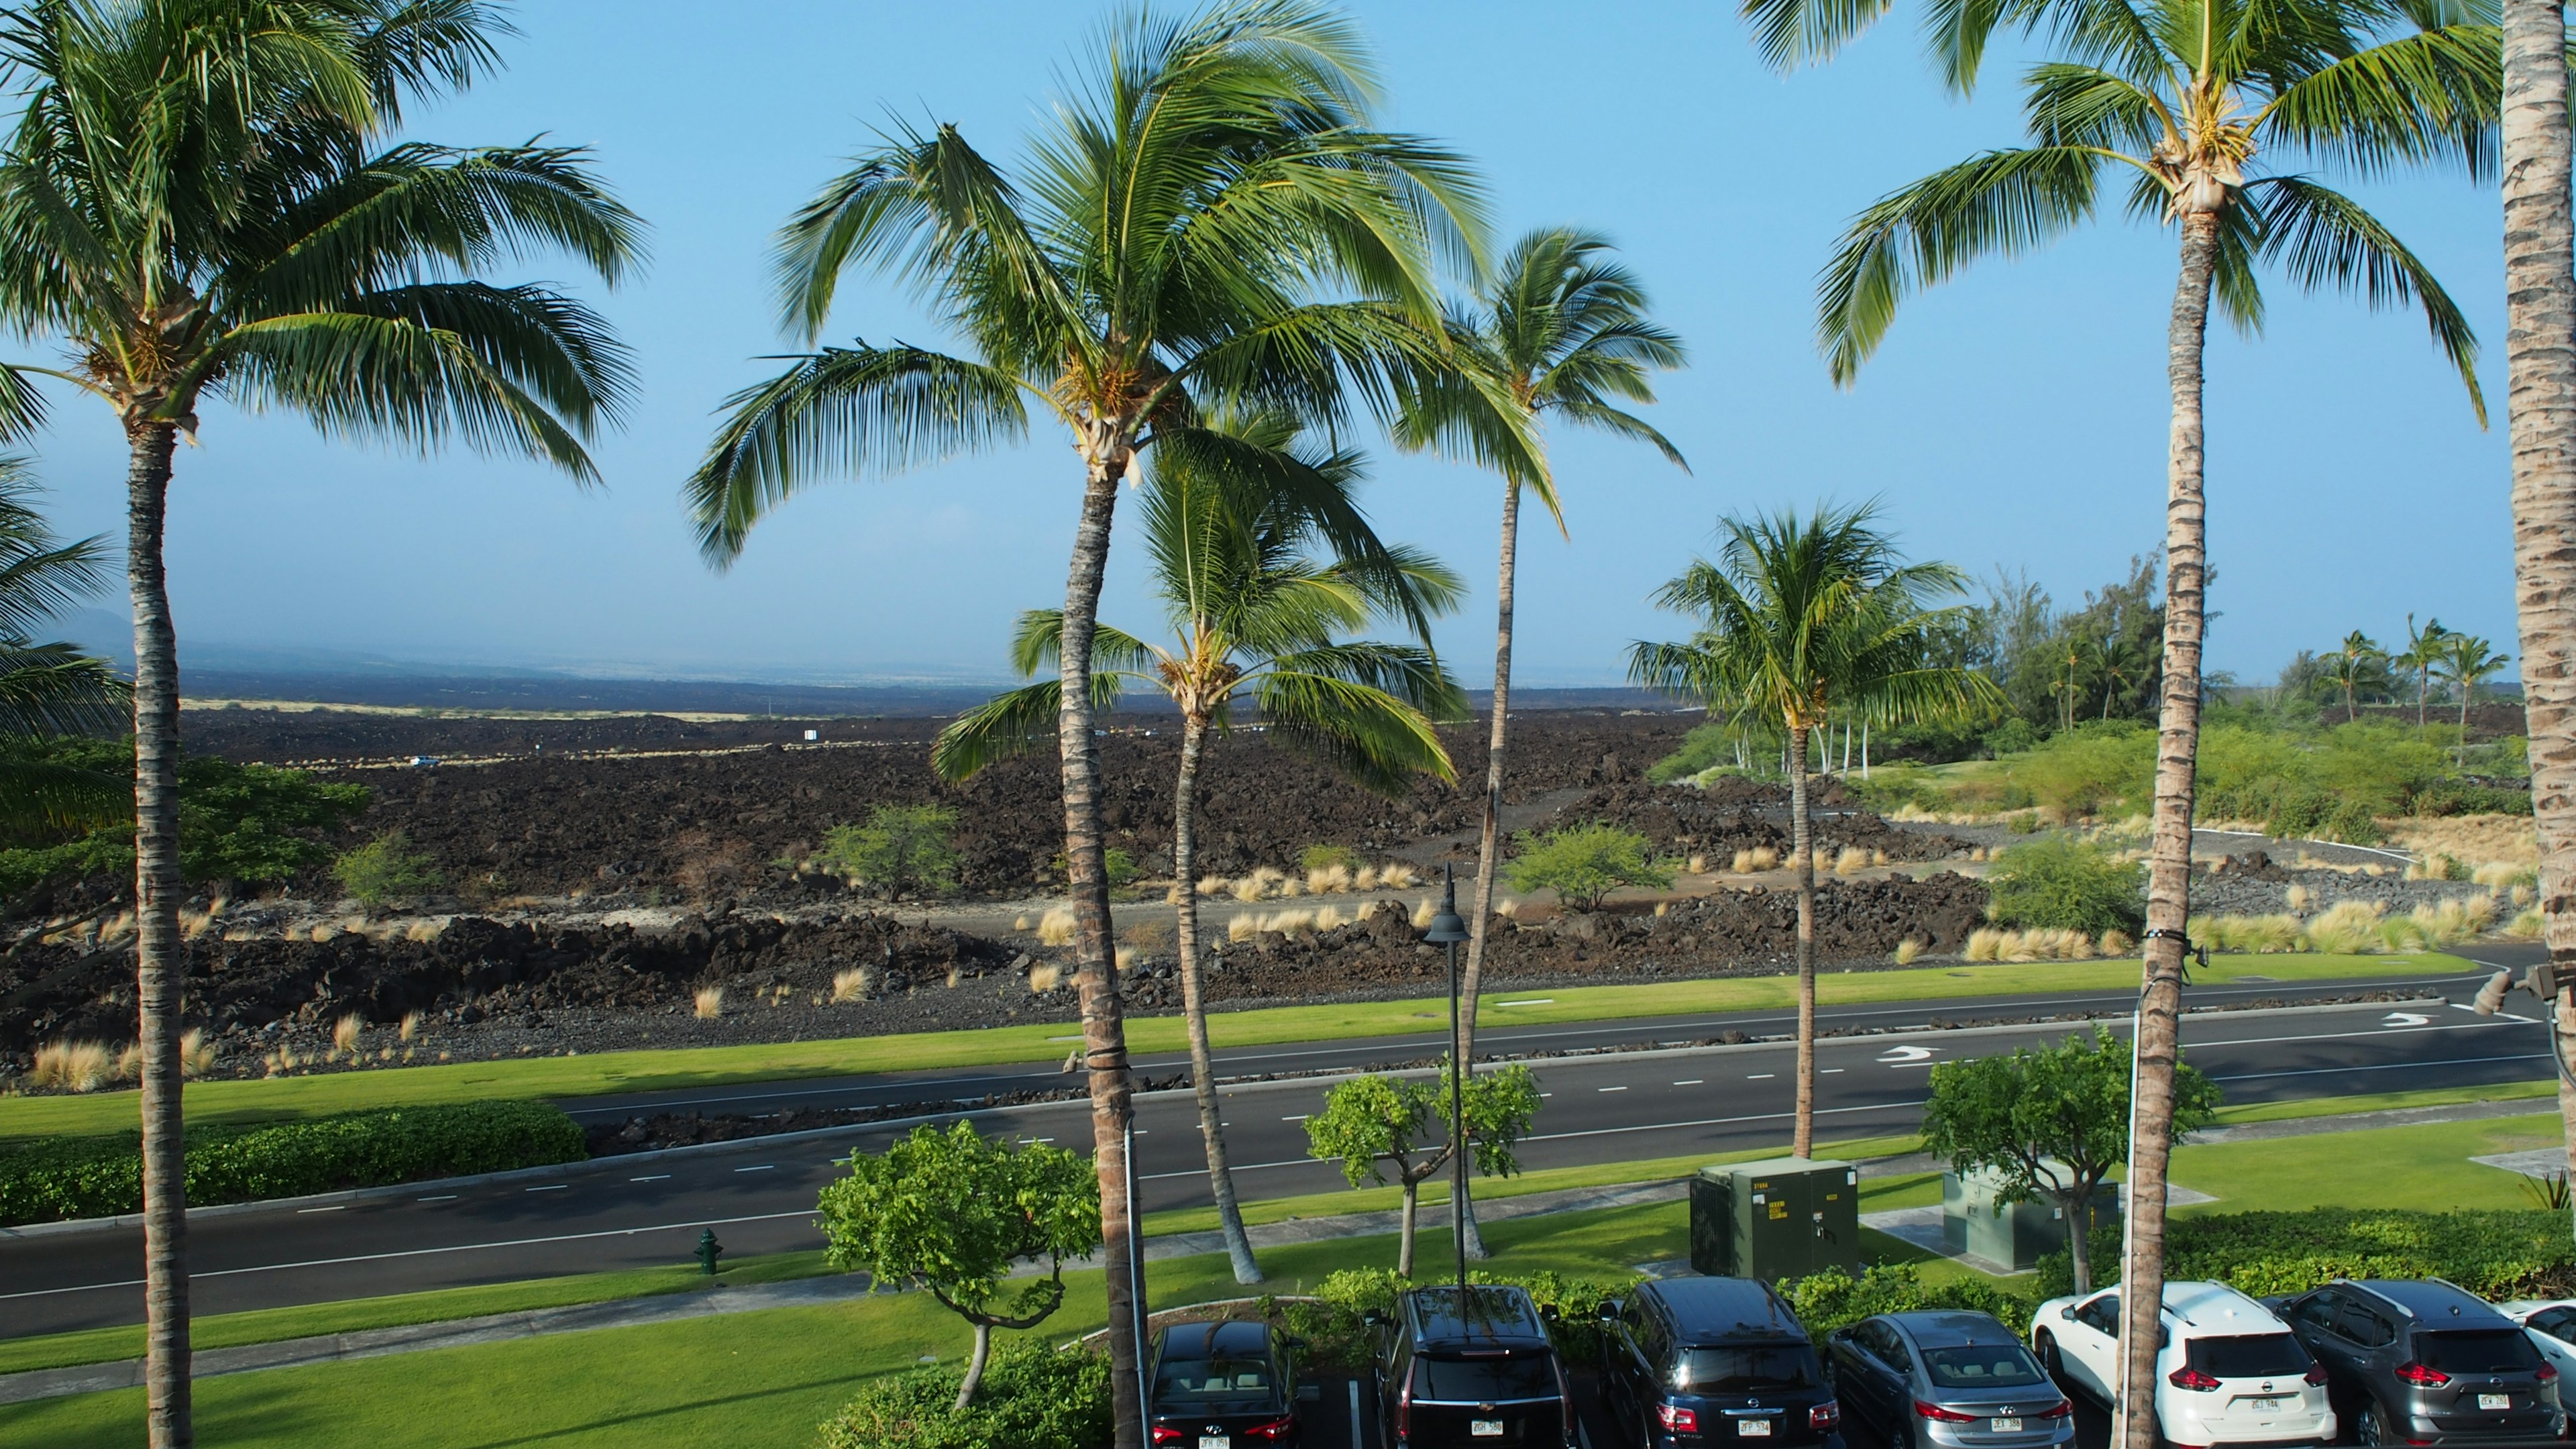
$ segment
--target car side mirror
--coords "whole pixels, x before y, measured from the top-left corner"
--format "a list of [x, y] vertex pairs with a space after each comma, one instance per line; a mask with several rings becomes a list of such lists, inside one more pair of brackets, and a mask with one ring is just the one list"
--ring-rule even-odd
[[1373, 1328], [1386, 1328], [1392, 1321], [1384, 1311], [1372, 1308], [1364, 1311], [1362, 1315], [1362, 1323]]
[[1560, 1320], [1561, 1314], [1557, 1305], [1550, 1304], [1539, 1307], [1539, 1315], [1543, 1321], [1550, 1324], [1554, 1324]]
[[1283, 1339], [1284, 1345], [1293, 1351], [1305, 1351], [1309, 1346], [1308, 1340], [1300, 1336], [1289, 1335]]
[[2072, 1321], [2076, 1315], [2072, 1304], [2060, 1308], [2058, 1316], [2064, 1321]]
[[1604, 1324], [1614, 1323], [1623, 1309], [1619, 1300], [1607, 1299], [1598, 1304], [1595, 1316]]

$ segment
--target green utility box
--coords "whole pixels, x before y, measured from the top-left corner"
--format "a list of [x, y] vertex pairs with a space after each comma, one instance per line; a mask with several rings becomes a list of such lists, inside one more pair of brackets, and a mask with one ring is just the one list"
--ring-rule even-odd
[[[1943, 1242], [1945, 1251], [1954, 1256], [1963, 1254], [2013, 1272], [2035, 1268], [2041, 1256], [2067, 1247], [2071, 1230], [2062, 1210], [2046, 1201], [2000, 1204], [2004, 1188], [2000, 1175], [1984, 1168], [1964, 1174], [1945, 1173], [1943, 1185]], [[2096, 1224], [2117, 1217], [2117, 1186], [2107, 1182], [2098, 1185], [2092, 1200]], [[2063, 1164], [2047, 1163], [2065, 1181], [2067, 1170]]]
[[1856, 1167], [1841, 1161], [1782, 1158], [1742, 1164], [1705, 1166], [1691, 1184], [1691, 1264], [1695, 1272], [1710, 1275], [1750, 1277], [1771, 1281], [1802, 1276], [1829, 1266], [1857, 1274], [1860, 1255]]

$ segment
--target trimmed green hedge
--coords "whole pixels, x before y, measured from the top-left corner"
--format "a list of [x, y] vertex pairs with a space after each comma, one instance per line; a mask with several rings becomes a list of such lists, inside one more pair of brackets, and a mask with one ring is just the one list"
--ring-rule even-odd
[[1029, 1342], [997, 1346], [973, 1404], [961, 1411], [953, 1405], [963, 1374], [962, 1365], [943, 1365], [882, 1377], [868, 1384], [817, 1432], [820, 1449], [1107, 1449], [1115, 1437], [1109, 1365], [1104, 1355], [1080, 1350], [1054, 1351]]
[[[533, 1102], [491, 1102], [367, 1111], [293, 1122], [190, 1128], [187, 1134], [187, 1198], [195, 1206], [302, 1195], [587, 1159], [584, 1130], [556, 1107]], [[134, 1213], [142, 1208], [139, 1132], [112, 1136], [40, 1139], [0, 1143], [0, 1226]]]
[[1978, 1279], [1963, 1279], [1927, 1288], [1914, 1265], [1870, 1265], [1857, 1279], [1840, 1270], [1827, 1268], [1781, 1286], [1801, 1324], [1820, 1347], [1835, 1330], [1880, 1314], [1931, 1309], [1985, 1312], [2020, 1331], [2026, 1331], [2037, 1300], [2023, 1298]]
[[[2174, 1219], [2167, 1226], [2166, 1273], [2169, 1279], [2224, 1281], [2253, 1296], [2298, 1293], [2339, 1278], [2443, 1278], [2490, 1300], [2527, 1296], [2560, 1296], [2576, 1283], [2576, 1241], [2571, 1241], [2566, 1213], [2534, 1210], [2483, 1210], [2440, 1213], [2396, 1210], [2320, 1209], [2301, 1212], [2253, 1212]], [[2116, 1277], [2122, 1225], [2115, 1219], [2096, 1226], [2092, 1261], [2106, 1277]], [[2039, 1271], [2044, 1297], [2072, 1291], [2067, 1255], [2043, 1258]]]

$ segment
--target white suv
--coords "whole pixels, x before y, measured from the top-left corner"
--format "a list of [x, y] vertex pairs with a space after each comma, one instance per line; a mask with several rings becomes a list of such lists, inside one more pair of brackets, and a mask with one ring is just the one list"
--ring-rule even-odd
[[[2165, 1284], [2155, 1408], [2161, 1438], [2181, 1449], [2248, 1443], [2326, 1444], [2336, 1438], [2337, 1420], [2328, 1398], [2326, 1374], [2281, 1320], [2256, 1300], [2223, 1283], [2182, 1281]], [[2115, 1288], [2042, 1303], [2033, 1318], [2032, 1343], [2041, 1360], [2062, 1385], [2109, 1403], [2115, 1396], [2119, 1375], [2120, 1293]]]

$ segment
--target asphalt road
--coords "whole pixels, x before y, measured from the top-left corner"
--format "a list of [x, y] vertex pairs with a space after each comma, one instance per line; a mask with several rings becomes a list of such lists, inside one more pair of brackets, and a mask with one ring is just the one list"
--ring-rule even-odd
[[[382, 1197], [317, 1208], [260, 1208], [197, 1218], [190, 1228], [195, 1310], [203, 1314], [687, 1260], [700, 1229], [711, 1225], [735, 1256], [820, 1245], [810, 1207], [851, 1147], [878, 1147], [907, 1126], [871, 1123], [819, 1139], [750, 1141], [658, 1161], [599, 1160], [551, 1181]], [[2529, 1016], [2476, 1017], [2460, 1005], [2379, 1003], [2192, 1015], [2183, 1032], [2191, 1059], [2240, 1102], [2531, 1080], [2547, 1073], [2544, 1029]], [[1795, 1050], [1784, 1042], [1544, 1058], [1535, 1064], [1548, 1100], [1522, 1158], [1533, 1169], [1786, 1144]], [[1916, 1123], [1930, 1064], [2065, 1035], [2066, 1023], [1828, 1037], [1819, 1044], [1819, 1134], [1828, 1139], [1901, 1132]], [[109, 1229], [28, 1237], [0, 1233], [0, 1338], [140, 1320], [139, 1230]], [[1337, 1168], [1306, 1158], [1303, 1119], [1316, 1108], [1325, 1085], [1295, 1078], [1227, 1089], [1229, 1146], [1247, 1199], [1342, 1188]], [[1192, 1096], [1184, 1089], [1139, 1097], [1137, 1161], [1147, 1210], [1203, 1204], [1208, 1196]], [[1517, 1049], [1779, 1026], [1777, 1013], [1669, 1023], [1534, 1029]], [[1089, 1142], [1087, 1106], [1077, 1100], [978, 1113], [985, 1130], [1078, 1146]], [[1227, 1056], [1228, 1072], [1335, 1066], [1391, 1049], [1363, 1044], [1255, 1049]], [[1869, 1009], [1872, 1025], [1971, 1015], [1968, 1002]], [[2015, 1003], [2024, 1012], [2127, 1008], [2124, 992], [2114, 997], [2030, 999]], [[827, 1089], [918, 1101], [926, 1083], [919, 1075], [895, 1084], [843, 1083]], [[2429, 982], [2424, 996], [2466, 1002], [2474, 981], [2454, 975]], [[990, 1091], [993, 1073], [936, 1077], [943, 1090]], [[759, 1104], [697, 1099], [695, 1105], [735, 1110]], [[1419, 1038], [1392, 1044], [1423, 1055]]]

